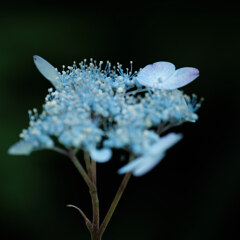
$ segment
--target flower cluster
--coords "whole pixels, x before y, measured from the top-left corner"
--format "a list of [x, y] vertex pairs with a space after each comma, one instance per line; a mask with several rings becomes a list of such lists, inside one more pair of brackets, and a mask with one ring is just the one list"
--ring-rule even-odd
[[35, 109], [29, 112], [30, 125], [28, 129], [24, 129], [20, 135], [22, 140], [10, 147], [9, 154], [27, 155], [36, 150], [45, 149], [53, 149], [60, 144], [66, 149], [70, 149], [87, 151], [96, 162], [105, 162], [111, 159], [113, 149], [123, 149], [131, 153], [136, 158], [118, 170], [120, 174], [132, 171], [135, 176], [140, 176], [151, 170], [164, 157], [166, 150], [178, 142], [182, 138], [181, 134], [172, 133], [162, 136], [163, 131], [187, 121], [194, 122], [199, 118], [195, 112], [200, 106], [195, 95], [191, 98], [178, 89], [197, 78], [199, 74], [198, 70], [194, 68], [181, 68], [176, 71], [173, 64], [166, 62], [159, 62], [146, 66], [138, 72], [132, 72], [132, 61], [129, 68], [124, 72], [120, 64], [113, 68], [108, 61], [104, 69], [102, 60], [98, 63], [90, 59], [89, 63], [85, 60], [78, 65], [74, 62], [73, 66], [65, 68], [60, 72], [44, 59], [38, 56], [34, 56], [34, 61], [37, 68], [53, 85], [55, 89], [49, 88], [41, 114]]

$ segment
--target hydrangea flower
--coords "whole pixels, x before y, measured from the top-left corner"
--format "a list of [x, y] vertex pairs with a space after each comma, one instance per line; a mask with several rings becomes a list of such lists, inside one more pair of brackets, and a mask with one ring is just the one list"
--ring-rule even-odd
[[186, 67], [175, 70], [175, 65], [169, 62], [160, 61], [146, 66], [139, 72], [137, 79], [139, 83], [145, 86], [147, 86], [160, 89], [174, 89], [182, 87], [186, 85], [195, 79], [199, 76], [199, 72], [198, 69], [190, 67]]
[[34, 56], [34, 63], [43, 76], [51, 82], [55, 89], [49, 88], [41, 114], [35, 109], [29, 112], [29, 128], [22, 131], [20, 135], [21, 140], [8, 149], [10, 154], [19, 155], [27, 155], [36, 150], [45, 149], [55, 149], [60, 146], [67, 150], [72, 149], [76, 152], [80, 150], [88, 152], [96, 162], [106, 162], [111, 159], [113, 149], [122, 149], [131, 153], [136, 158], [119, 170], [120, 174], [132, 171], [135, 176], [140, 176], [151, 170], [164, 157], [166, 150], [182, 139], [180, 134], [170, 133], [165, 136], [161, 136], [165, 131], [174, 126], [187, 122], [195, 122], [198, 118], [196, 111], [200, 106], [194, 94], [192, 98], [183, 94], [178, 88], [183, 86], [194, 80], [200, 74], [196, 68], [181, 68], [175, 71], [175, 67], [172, 63], [164, 62], [158, 62], [147, 66], [138, 72], [132, 72], [132, 61], [129, 68], [124, 72], [120, 64], [113, 68], [108, 61], [104, 69], [102, 60], [98, 63], [90, 59], [89, 63], [85, 60], [77, 65], [75, 61], [73, 65], [65, 68], [60, 72], [44, 59], [38, 56]]

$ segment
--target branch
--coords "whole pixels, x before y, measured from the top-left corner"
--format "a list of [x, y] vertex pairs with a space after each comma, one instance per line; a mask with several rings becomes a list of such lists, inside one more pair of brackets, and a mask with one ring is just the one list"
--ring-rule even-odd
[[119, 202], [124, 191], [130, 178], [132, 174], [131, 172], [127, 173], [126, 173], [119, 188], [111, 205], [100, 227], [99, 232], [99, 234], [100, 238], [103, 234], [114, 212], [117, 206], [118, 202]]
[[73, 205], [69, 204], [65, 206], [68, 207], [76, 209], [81, 214], [85, 221], [86, 225], [91, 233], [92, 227], [92, 223], [91, 222], [84, 213], [81, 209]]
[[78, 169], [79, 172], [82, 176], [84, 180], [88, 186], [90, 190], [94, 191], [96, 188], [96, 187], [92, 182], [85, 170], [77, 158], [71, 150], [68, 155], [77, 169]]

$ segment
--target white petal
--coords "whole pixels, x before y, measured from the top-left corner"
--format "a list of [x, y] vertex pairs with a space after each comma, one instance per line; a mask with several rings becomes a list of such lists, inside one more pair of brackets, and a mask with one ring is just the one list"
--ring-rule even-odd
[[199, 75], [199, 70], [195, 68], [189, 67], [183, 67], [185, 68], [181, 68], [175, 71], [173, 75], [171, 75], [169, 79], [163, 83], [161, 89], [176, 89], [184, 86], [196, 79]]
[[161, 85], [174, 73], [175, 69], [175, 65], [169, 62], [157, 62], [146, 66], [141, 70], [139, 72], [137, 76], [137, 79], [139, 83], [145, 86], [147, 86], [156, 88], [160, 88]]
[[55, 88], [58, 88], [60, 84], [59, 79], [59, 74], [57, 70], [48, 62], [44, 59], [39, 56], [35, 55], [33, 56], [34, 62], [37, 68], [43, 76], [47, 79], [53, 84]]
[[21, 141], [19, 142], [18, 142], [9, 148], [8, 153], [12, 155], [28, 155], [32, 152], [34, 147], [33, 146], [31, 143], [25, 141]]
[[97, 162], [104, 163], [102, 162], [106, 162], [110, 160], [112, 156], [112, 152], [111, 150], [107, 148], [98, 149], [92, 148], [94, 149], [91, 149], [89, 153], [90, 153], [91, 158]]

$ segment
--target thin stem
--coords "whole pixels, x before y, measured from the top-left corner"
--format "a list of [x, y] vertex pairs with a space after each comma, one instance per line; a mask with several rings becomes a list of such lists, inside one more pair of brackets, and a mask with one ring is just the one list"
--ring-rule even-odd
[[73, 153], [73, 152], [70, 151], [68, 155], [79, 172], [82, 176], [84, 180], [88, 186], [90, 190], [95, 190], [96, 188], [94, 184], [92, 182], [85, 170], [77, 158]]
[[[92, 202], [93, 214], [93, 219], [92, 221], [90, 230], [92, 239], [95, 240], [99, 239], [99, 203], [97, 191], [97, 188], [95, 184], [86, 172], [85, 170], [75, 155], [73, 151], [70, 150], [68, 155], [72, 161], [75, 166], [78, 170], [82, 176], [89, 188], [89, 192], [91, 197]], [[94, 179], [96, 178], [96, 162], [92, 160], [93, 166], [91, 166], [91, 172], [92, 176], [95, 176]], [[85, 162], [91, 161], [88, 154], [84, 154]], [[75, 208], [79, 210], [82, 215], [82, 211], [76, 207]], [[95, 182], [97, 181], [95, 180], [94, 180]], [[72, 205], [71, 205], [72, 207], [74, 206]]]
[[137, 93], [148, 91], [149, 90], [145, 88], [143, 89], [139, 89], [127, 92], [126, 94], [125, 92], [125, 96]]
[[[68, 207], [72, 207], [78, 210], [84, 218], [87, 226], [91, 234], [91, 240], [101, 240], [103, 234], [120, 200], [123, 193], [132, 174], [131, 172], [127, 173], [124, 177], [121, 184], [109, 209], [99, 229], [99, 202], [96, 184], [97, 183], [96, 162], [93, 160], [91, 160], [88, 154], [84, 154], [85, 163], [88, 170], [87, 174], [85, 170], [77, 158], [72, 150], [71, 150], [66, 154], [71, 160], [82, 176], [84, 180], [88, 186], [91, 197], [92, 203], [93, 217], [92, 224], [88, 219], [81, 209], [73, 205], [68, 205]], [[129, 161], [131, 161], [132, 156], [131, 156]]]
[[85, 150], [84, 155], [84, 157], [85, 163], [89, 178], [92, 178], [91, 161], [88, 151], [87, 153]]
[[164, 125], [162, 128], [160, 133], [161, 133], [168, 130], [169, 128], [177, 126], [182, 124], [183, 122], [180, 121], [180, 122], [169, 123]]
[[73, 205], [69, 204], [65, 206], [72, 208], [73, 208], [79, 211], [79, 212], [82, 216], [84, 218], [86, 225], [90, 232], [91, 232], [92, 227], [92, 223], [91, 222], [84, 213], [81, 209]]
[[49, 150], [52, 150], [57, 152], [66, 156], [69, 156], [68, 152], [65, 150], [61, 148], [57, 147], [51, 147], [53, 148], [49, 148]]
[[130, 171], [129, 173], [125, 174], [125, 175], [119, 188], [111, 205], [100, 227], [99, 232], [99, 234], [100, 240], [113, 214], [124, 191], [130, 178], [132, 174]]
[[92, 210], [93, 214], [92, 227], [92, 236], [96, 237], [97, 235], [98, 237], [99, 227], [99, 201], [98, 197], [97, 190], [93, 191], [90, 190], [91, 197], [92, 201]]
[[91, 172], [92, 176], [91, 177], [93, 185], [94, 183], [95, 188], [94, 190], [90, 190], [90, 193], [92, 201], [92, 206], [93, 218], [92, 225], [93, 223], [92, 232], [92, 239], [98, 239], [99, 235], [99, 202], [97, 189], [96, 185], [97, 181], [96, 176], [97, 176], [96, 167], [96, 160], [95, 162], [92, 158], [91, 163]]
[[96, 187], [97, 183], [97, 175], [96, 164], [96, 160], [95, 162], [92, 158], [91, 165], [91, 170], [92, 176], [91, 174], [92, 178], [92, 181], [95, 185]]

